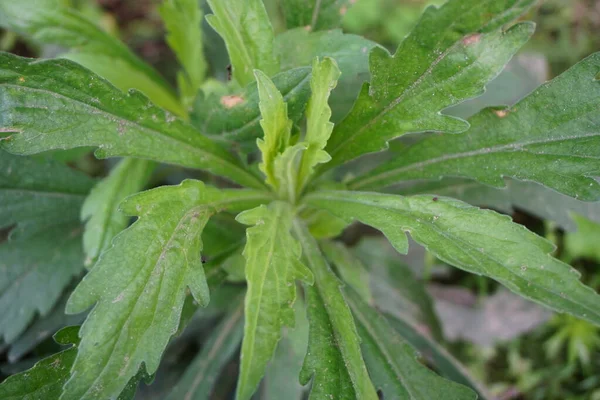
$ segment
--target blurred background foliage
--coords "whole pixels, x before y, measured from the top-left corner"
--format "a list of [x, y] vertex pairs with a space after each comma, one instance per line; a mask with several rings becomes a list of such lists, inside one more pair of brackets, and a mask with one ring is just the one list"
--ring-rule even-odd
[[[366, 258], [375, 277], [381, 265], [396, 264], [395, 271], [401, 266], [422, 283], [431, 299], [431, 315], [425, 318], [425, 324], [433, 337], [443, 335], [446, 346], [491, 393], [490, 397], [500, 400], [600, 400], [600, 330], [588, 323], [566, 315], [555, 315], [501, 289], [495, 282], [450, 268], [415, 246], [407, 257], [390, 254], [383, 241], [373, 242], [375, 233], [360, 227], [352, 227], [341, 238], [349, 243], [358, 243], [357, 254]], [[533, 39], [490, 85], [484, 95], [455, 107], [447, 112], [466, 118], [486, 106], [514, 103], [538, 86], [600, 48], [600, 0], [545, 0], [538, 3], [528, 18], [537, 22], [537, 31]], [[140, 56], [154, 66], [171, 82], [176, 83], [177, 62], [164, 40], [164, 28], [157, 12], [158, 0], [55, 0], [64, 5], [76, 8], [107, 31], [123, 40]], [[518, 203], [515, 208], [491, 207], [511, 214], [516, 221], [556, 243], [558, 257], [571, 264], [581, 272], [584, 282], [600, 292], [600, 205], [591, 205], [584, 216], [569, 211], [574, 229], [544, 221], [529, 211], [534, 207], [544, 207], [545, 196]], [[357, 0], [345, 13], [343, 27], [345, 31], [366, 36], [393, 51], [415, 24], [426, 5], [440, 5], [444, 0]], [[210, 307], [195, 315], [187, 331], [174, 341], [152, 386], [139, 388], [139, 399], [161, 398], [201, 348], [206, 338], [205, 326], [224, 310], [235, 290], [226, 285], [213, 299]], [[57, 349], [50, 337], [56, 327], [81, 322], [59, 313], [32, 323], [30, 338], [26, 335], [9, 357], [2, 346], [1, 372], [5, 375], [25, 369], [41, 357]], [[53, 46], [39, 46], [11, 32], [0, 31], [0, 49], [29, 57], [54, 57], [64, 50]], [[206, 26], [206, 56], [209, 61], [210, 75], [222, 81], [227, 79], [227, 54], [219, 37]], [[96, 160], [85, 150], [63, 157], [66, 162], [93, 175], [105, 175], [108, 166], [105, 162]], [[213, 398], [225, 398], [234, 384], [237, 366], [235, 358], [225, 369]], [[155, 184], [176, 183], [188, 175], [164, 167], [156, 172]], [[276, 30], [281, 31], [283, 27], [276, 0], [265, 0]], [[390, 315], [402, 307], [403, 301], [390, 297], [379, 300], [389, 308]], [[385, 285], [391, 275], [382, 280], [373, 279], [372, 286]], [[402, 148], [404, 141], [396, 141], [390, 148]], [[571, 206], [554, 199], [563, 210]], [[368, 157], [359, 161], [368, 167], [370, 161]], [[441, 332], [435, 334], [439, 318]], [[205, 12], [210, 12], [202, 0]]]

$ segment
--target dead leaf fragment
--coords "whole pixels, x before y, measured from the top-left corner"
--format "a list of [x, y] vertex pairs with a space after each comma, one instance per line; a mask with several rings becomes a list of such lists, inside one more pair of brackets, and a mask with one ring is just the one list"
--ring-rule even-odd
[[230, 109], [244, 102], [244, 98], [242, 96], [236, 95], [230, 95], [226, 96], [222, 96], [220, 100], [220, 102], [225, 108]]

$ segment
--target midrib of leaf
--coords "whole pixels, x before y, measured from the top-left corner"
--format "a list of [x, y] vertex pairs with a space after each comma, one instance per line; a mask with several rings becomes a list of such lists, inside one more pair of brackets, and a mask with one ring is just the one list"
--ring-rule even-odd
[[204, 358], [200, 368], [189, 390], [185, 395], [184, 400], [192, 400], [195, 390], [201, 382], [204, 377], [206, 366], [212, 362], [220, 349], [223, 342], [224, 341], [243, 315], [244, 304], [241, 303], [227, 322], [223, 327], [222, 333], [217, 340], [206, 358]]
[[318, 19], [322, 2], [322, 0], [316, 0], [315, 3], [311, 20], [311, 31], [315, 27], [318, 21]]
[[[472, 156], [485, 155], [504, 152], [504, 151], [511, 152], [518, 152], [520, 151], [532, 154], [544, 154], [543, 151], [532, 151], [521, 148], [527, 146], [541, 144], [548, 144], [558, 142], [567, 142], [571, 140], [576, 140], [600, 136], [600, 132], [578, 135], [566, 136], [550, 139], [542, 138], [528, 141], [488, 147], [481, 149], [460, 153], [448, 154], [405, 166], [400, 168], [394, 169], [363, 179], [357, 179], [349, 183], [348, 187], [351, 189], [358, 189], [367, 187], [372, 188], [374, 183], [377, 188], [377, 182], [392, 177], [397, 174], [450, 160], [472, 157]], [[564, 122], [549, 132], [553, 132], [559, 129], [564, 125], [571, 123], [576, 119]], [[579, 155], [569, 155], [569, 157], [580, 158], [598, 159], [598, 157], [594, 157]], [[557, 154], [549, 154], [550, 156], [559, 157], [563, 155]], [[584, 116], [596, 111], [596, 109], [585, 114]]]
[[86, 194], [70, 193], [66, 192], [52, 191], [48, 190], [28, 189], [12, 188], [8, 188], [0, 187], [0, 191], [4, 193], [8, 192], [13, 193], [23, 193], [35, 195], [39, 195], [45, 197], [61, 198], [78, 197], [84, 199], [86, 196]]
[[[22, 86], [2, 83], [0, 86], [8, 87], [25, 92], [30, 91], [43, 93], [59, 99], [72, 101], [90, 110], [90, 114], [100, 115], [106, 118], [112, 122], [116, 122], [115, 118], [122, 122], [128, 127], [133, 127], [149, 134], [154, 137], [157, 137], [177, 145], [181, 145], [191, 153], [195, 153], [203, 157], [208, 158], [221, 165], [225, 165], [229, 168], [234, 169], [244, 176], [256, 182], [255, 188], [263, 188], [264, 186], [258, 178], [233, 162], [228, 161], [209, 152], [204, 151], [201, 147], [193, 146], [178, 138], [164, 134], [160, 131], [140, 124], [120, 116], [112, 114], [107, 111], [91, 105], [82, 101], [68, 96], [43, 89], [33, 88], [26, 86]], [[20, 108], [44, 109], [40, 107], [22, 107]], [[0, 141], [5, 140], [9, 140], [10, 136], [6, 138], [0, 138]], [[206, 137], [202, 136], [196, 136], [199, 138], [210, 140]], [[39, 133], [39, 137], [45, 133]], [[37, 137], [28, 139], [31, 141]], [[189, 139], [195, 139], [192, 135]], [[104, 148], [100, 144], [99, 148]]]

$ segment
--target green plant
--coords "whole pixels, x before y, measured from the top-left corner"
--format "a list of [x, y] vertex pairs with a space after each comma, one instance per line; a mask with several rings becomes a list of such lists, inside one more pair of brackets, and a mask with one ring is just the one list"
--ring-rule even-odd
[[[213, 312], [224, 315], [171, 393], [170, 398], [207, 398], [221, 369], [242, 341], [237, 399], [250, 399], [264, 376], [263, 397], [301, 396], [311, 378], [310, 399], [341, 398], [378, 399], [378, 389], [386, 399], [473, 399], [487, 395], [436, 342], [442, 338], [427, 297], [407, 269], [383, 256], [377, 269], [363, 247], [355, 249], [332, 240], [355, 220], [381, 231], [400, 254], [408, 251], [407, 234], [444, 262], [472, 273], [491, 277], [523, 297], [600, 326], [600, 296], [579, 281], [579, 272], [551, 256], [553, 245], [505, 216], [440, 194], [452, 187], [483, 184], [492, 191], [505, 185], [504, 178], [538, 183], [579, 204], [600, 199], [599, 154], [600, 53], [585, 59], [514, 106], [487, 108], [467, 121], [442, 114], [443, 109], [480, 94], [533, 33], [534, 25], [516, 21], [530, 9], [535, 0], [451, 0], [439, 8], [430, 7], [393, 55], [373, 42], [334, 29], [352, 1], [279, 1], [287, 31], [276, 36], [261, 0], [209, 0], [208, 24], [223, 37], [231, 62], [231, 82], [204, 81], [210, 66], [203, 58], [201, 12], [194, 0], [165, 0], [160, 7], [169, 43], [181, 65], [176, 90], [116, 39], [74, 10], [50, 0], [23, 0], [0, 4], [0, 23], [41, 43], [58, 44], [70, 50], [60, 59], [38, 61], [0, 53], [1, 147], [0, 226], [11, 229], [9, 239], [1, 245], [0, 334], [9, 345], [25, 331], [36, 312], [47, 316], [64, 293], [67, 313], [76, 314], [91, 309], [77, 335], [72, 327], [58, 332], [56, 341], [74, 345], [0, 384], [0, 398], [89, 399], [132, 398], [141, 379], [150, 382], [172, 337], [184, 334], [198, 307], [205, 307], [222, 290], [228, 290]], [[47, 151], [94, 147], [97, 158], [124, 157], [100, 182], [64, 165]], [[407, 133], [433, 132], [369, 171], [355, 176], [349, 162], [369, 153], [385, 150], [388, 142]], [[149, 186], [155, 163], [166, 163], [213, 174], [139, 192]], [[382, 308], [385, 286], [403, 294], [397, 301], [405, 307]], [[424, 350], [440, 377], [420, 362], [414, 349]], [[399, 187], [399, 183], [428, 179], [426, 186]], [[70, 280], [84, 275], [84, 266], [90, 268], [71, 293]], [[41, 152], [47, 157], [23, 158]], [[138, 219], [127, 228], [129, 215]]]

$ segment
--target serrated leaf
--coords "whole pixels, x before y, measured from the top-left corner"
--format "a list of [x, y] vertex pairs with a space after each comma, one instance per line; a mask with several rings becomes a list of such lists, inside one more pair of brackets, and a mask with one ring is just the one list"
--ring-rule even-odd
[[400, 45], [394, 56], [390, 56], [384, 49], [376, 47], [370, 53], [371, 84], [364, 86], [352, 110], [340, 124], [336, 125], [326, 150], [332, 157], [332, 161], [320, 168], [321, 172], [367, 153], [379, 151], [387, 147], [387, 141], [409, 132], [438, 131], [452, 133], [464, 132], [468, 127], [468, 122], [439, 113], [445, 108], [482, 93], [485, 85], [498, 74], [518, 49], [526, 42], [533, 32], [534, 26], [530, 23], [520, 23], [503, 32], [499, 27], [516, 19], [527, 10], [535, 0], [451, 0], [439, 8], [429, 7], [414, 30]]
[[267, 206], [261, 206], [238, 215], [237, 220], [243, 224], [253, 226], [247, 229], [247, 242], [243, 254], [246, 260], [246, 278], [248, 285], [245, 303], [245, 320], [244, 337], [242, 345], [241, 362], [236, 398], [240, 400], [250, 399], [264, 374], [268, 363], [274, 354], [276, 346], [282, 335], [281, 331], [283, 326], [293, 327], [295, 318], [292, 306], [296, 296], [295, 280], [300, 280], [312, 284], [312, 273], [300, 261], [301, 248], [290, 232], [294, 216], [292, 206], [286, 203], [277, 201]]
[[[191, 123], [202, 132], [218, 140], [229, 144], [234, 147], [240, 146], [247, 151], [256, 150], [256, 139], [264, 135], [259, 123], [260, 117], [258, 85], [254, 82], [247, 86], [244, 90], [224, 95], [219, 94], [203, 95], [198, 96], [191, 118]], [[296, 123], [301, 118], [310, 95], [310, 76], [311, 71], [309, 67], [292, 69], [275, 75], [272, 80], [278, 91], [282, 94], [284, 102], [288, 105], [288, 117]]]
[[128, 196], [138, 192], [145, 186], [154, 167], [153, 163], [144, 160], [134, 159], [123, 159], [118, 165], [113, 168], [108, 176], [97, 184], [86, 199], [81, 210], [81, 220], [87, 221], [83, 238], [83, 244], [86, 257], [86, 266], [91, 266], [97, 259], [101, 253], [109, 247], [114, 236], [127, 227], [130, 218], [118, 211], [118, 204]]
[[360, 335], [363, 341], [364, 354], [375, 384], [382, 390], [385, 399], [429, 400], [439, 398], [455, 400], [477, 399], [477, 395], [468, 388], [438, 376], [432, 371], [419, 362], [417, 353], [388, 323], [383, 316], [366, 304], [359, 294], [349, 288], [345, 292], [357, 322]]
[[560, 227], [568, 231], [574, 231], [578, 228], [571, 214], [578, 214], [592, 221], [600, 222], [600, 202], [584, 202], [560, 193], [533, 182], [519, 181], [512, 179], [505, 179], [505, 188], [492, 187], [472, 180], [459, 178], [446, 178], [439, 181], [427, 181], [405, 187], [390, 188], [389, 192], [406, 195], [415, 194], [436, 194], [456, 198], [474, 205], [491, 207], [505, 213], [513, 213], [513, 207], [526, 211], [543, 219], [554, 222]]
[[74, 361], [77, 354], [77, 345], [79, 341], [77, 334], [79, 327], [67, 327], [56, 333], [54, 337], [56, 342], [63, 345], [74, 344], [71, 348], [58, 353], [44, 359], [35, 364], [31, 369], [11, 376], [0, 384], [0, 397], [4, 400], [58, 400], [62, 391], [62, 387], [68, 378], [70, 368]]
[[297, 185], [297, 192], [301, 193], [314, 172], [314, 167], [319, 164], [328, 162], [330, 158], [329, 154], [324, 149], [333, 129], [334, 125], [330, 120], [331, 116], [331, 109], [329, 108], [328, 101], [331, 91], [336, 87], [337, 81], [340, 75], [340, 71], [335, 61], [330, 58], [325, 58], [321, 61], [316, 57], [312, 65], [311, 91], [312, 93], [306, 110], [307, 124], [306, 133], [303, 141], [307, 144], [307, 149], [302, 155], [302, 160], [297, 173], [299, 177]]
[[7, 28], [31, 37], [38, 43], [59, 45], [72, 51], [62, 56], [77, 62], [108, 80], [123, 91], [133, 88], [141, 91], [158, 105], [180, 115], [186, 114], [166, 80], [156, 71], [140, 59], [116, 38], [104, 31], [85, 16], [71, 8], [64, 7], [56, 1], [25, 0], [16, 2], [1, 2], [0, 12], [3, 16], [0, 21]]
[[1, 140], [0, 146], [10, 152], [20, 154], [33, 154], [49, 150], [91, 146], [101, 148], [95, 153], [100, 157], [129, 156], [171, 163], [193, 168], [205, 169], [247, 186], [261, 187], [262, 183], [236, 158], [188, 125], [171, 114], [155, 106], [139, 92], [122, 93], [103, 79], [74, 63], [66, 60], [33, 61], [6, 53], [0, 53], [0, 95], [3, 100], [3, 112], [0, 118], [0, 129], [6, 132], [18, 132]]
[[16, 225], [11, 233], [11, 237], [26, 234], [31, 234], [55, 225], [59, 225], [71, 221], [77, 221], [79, 210], [94, 182], [91, 178], [60, 163], [49, 160], [41, 160], [17, 156], [0, 151], [0, 211], [0, 228], [6, 228]]
[[239, 306], [233, 307], [216, 327], [204, 343], [202, 349], [187, 368], [185, 372], [168, 396], [166, 400], [201, 400], [208, 399], [221, 371], [230, 360], [238, 348], [243, 336], [243, 303], [238, 300]]
[[510, 218], [489, 210], [481, 210], [454, 199], [429, 196], [404, 197], [374, 193], [337, 191], [325, 191], [307, 195], [306, 200], [308, 204], [325, 209], [347, 220], [355, 219], [381, 230], [400, 253], [407, 254], [408, 242], [405, 232], [409, 232], [414, 240], [424, 246], [441, 260], [464, 270], [493, 278], [517, 294], [560, 312], [566, 312], [600, 325], [600, 296], [578, 280], [580, 275], [575, 269], [548, 255], [555, 249], [552, 244], [521, 226], [512, 222]]
[[255, 71], [260, 100], [259, 105], [262, 117], [260, 124], [264, 133], [263, 139], [258, 139], [257, 144], [262, 154], [262, 161], [259, 165], [260, 170], [265, 174], [267, 183], [277, 190], [279, 185], [274, 166], [275, 158], [287, 148], [290, 142], [292, 122], [288, 117], [287, 106], [281, 94], [267, 75], [260, 71]]
[[313, 288], [306, 288], [307, 302], [309, 309], [308, 316], [310, 324], [309, 348], [300, 377], [301, 383], [306, 384], [314, 374], [311, 396], [311, 400], [334, 397], [344, 399], [362, 399], [377, 400], [378, 396], [370, 380], [360, 349], [360, 341], [352, 315], [341, 291], [341, 283], [332, 271], [320, 250], [316, 241], [300, 221], [294, 220], [294, 233], [302, 246], [303, 258], [314, 274], [315, 284]]
[[301, 370], [304, 358], [307, 351], [309, 330], [309, 323], [306, 315], [305, 304], [303, 299], [299, 297], [294, 304], [295, 316], [295, 327], [286, 329], [279, 343], [274, 356], [269, 365], [263, 382], [261, 394], [261, 399], [266, 400], [279, 400], [283, 398], [291, 400], [300, 400], [304, 399], [305, 390], [299, 381], [299, 374]]
[[340, 26], [342, 18], [354, 1], [350, 0], [279, 0], [280, 6], [283, 12], [287, 29], [299, 27], [312, 31], [332, 29]]
[[97, 264], [83, 279], [70, 297], [67, 306], [67, 313], [79, 313], [96, 304], [81, 328], [80, 335], [82, 339], [77, 358], [61, 399], [104, 399], [117, 396], [138, 371], [142, 363], [150, 375], [155, 373], [162, 354], [170, 338], [177, 330], [186, 292], [188, 288], [198, 303], [206, 306], [209, 296], [201, 261], [202, 243], [200, 237], [203, 228], [210, 216], [224, 209], [238, 210], [254, 206], [266, 200], [264, 193], [247, 190], [220, 190], [206, 186], [198, 181], [187, 180], [177, 186], [161, 187], [128, 198], [120, 207], [128, 215], [138, 215], [138, 220], [114, 239], [112, 248], [103, 253]]
[[600, 184], [593, 178], [600, 175], [600, 162], [597, 149], [600, 144], [600, 133], [597, 106], [600, 99], [600, 85], [596, 79], [600, 62], [600, 52], [584, 60], [557, 78], [540, 88], [510, 109], [500, 108], [488, 108], [470, 119], [471, 128], [465, 133], [456, 137], [446, 136], [432, 136], [408, 148], [396, 156], [394, 160], [351, 182], [351, 188], [380, 188], [400, 181], [439, 178], [443, 176], [472, 178], [489, 185], [504, 187], [504, 177], [537, 182], [567, 195], [587, 201], [600, 199]]
[[[316, 32], [309, 32], [302, 28], [298, 28], [286, 31], [276, 36], [275, 45], [280, 57], [282, 70], [306, 66], [310, 66], [316, 57], [329, 57], [335, 60], [341, 72], [337, 87], [331, 94], [330, 106], [332, 110], [332, 122], [338, 122], [345, 116], [352, 106], [361, 89], [362, 84], [369, 79], [369, 53], [372, 48], [379, 45], [358, 35], [346, 34], [338, 29]], [[290, 103], [290, 116], [292, 106]]]
[[5, 242], [0, 245], [0, 335], [6, 343], [11, 343], [24, 331], [37, 313], [43, 316], [47, 315], [59, 299], [63, 291], [73, 278], [83, 270], [83, 255], [81, 243], [81, 229], [78, 223], [67, 223], [63, 225], [57, 225], [35, 233], [25, 238]]
[[213, 13], [205, 18], [213, 28], [225, 41], [231, 62], [232, 68], [232, 76], [241, 87], [245, 86], [254, 80], [253, 70], [257, 69], [262, 71], [270, 77], [279, 72], [279, 62], [273, 49], [274, 33], [262, 0], [207, 0]]
[[362, 263], [343, 243], [330, 241], [322, 241], [320, 244], [321, 249], [330, 262], [337, 267], [336, 269], [342, 280], [353, 288], [356, 292], [360, 294], [363, 299], [369, 303], [372, 303], [373, 297], [371, 289], [369, 272]]
[[168, 32], [166, 40], [184, 69], [178, 73], [177, 79], [183, 104], [186, 108], [191, 105], [204, 79], [208, 67], [203, 55], [203, 36], [201, 26], [203, 14], [197, 0], [166, 0], [159, 6], [159, 11]]

